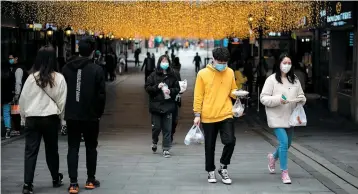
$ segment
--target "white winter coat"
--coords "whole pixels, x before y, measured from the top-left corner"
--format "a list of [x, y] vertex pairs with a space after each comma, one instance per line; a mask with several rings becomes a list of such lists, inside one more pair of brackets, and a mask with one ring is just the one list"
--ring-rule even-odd
[[[273, 74], [267, 78], [261, 93], [260, 98], [261, 103], [265, 105], [268, 125], [271, 128], [290, 128], [289, 119], [294, 109], [298, 103], [304, 104], [306, 101], [300, 82], [296, 76], [294, 84], [291, 84], [286, 78], [282, 78], [282, 84], [277, 81], [275, 77], [276, 74]], [[281, 104], [280, 100], [283, 95], [285, 95], [289, 103], [285, 104]]]

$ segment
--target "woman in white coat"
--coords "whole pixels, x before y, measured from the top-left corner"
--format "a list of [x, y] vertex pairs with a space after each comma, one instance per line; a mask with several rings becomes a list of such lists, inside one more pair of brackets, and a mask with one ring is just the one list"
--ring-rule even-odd
[[46, 161], [52, 177], [53, 188], [62, 186], [63, 174], [59, 173], [58, 133], [58, 129], [60, 125], [60, 119], [63, 119], [63, 114], [66, 101], [67, 91], [67, 85], [65, 79], [61, 74], [56, 72], [57, 68], [56, 51], [52, 46], [44, 46], [38, 51], [36, 59], [32, 68], [32, 72], [29, 76], [24, 85], [19, 102], [21, 118], [25, 121], [25, 162], [23, 194], [33, 194], [33, 182], [35, 174], [36, 163], [42, 137], [43, 137], [45, 146]]
[[287, 151], [291, 144], [293, 135], [293, 129], [289, 124], [290, 117], [294, 109], [298, 103], [304, 104], [306, 101], [299, 79], [295, 76], [290, 57], [286, 54], [282, 54], [279, 60], [280, 64], [280, 68], [276, 68], [276, 73], [269, 76], [266, 80], [260, 96], [261, 103], [265, 105], [268, 125], [269, 127], [274, 129], [274, 132], [278, 140], [279, 144], [274, 153], [270, 153], [267, 157], [269, 162], [268, 166], [270, 173], [275, 173], [275, 163], [279, 158], [280, 162], [280, 167], [282, 172], [281, 177], [284, 184], [290, 184], [291, 180], [288, 173], [287, 162]]

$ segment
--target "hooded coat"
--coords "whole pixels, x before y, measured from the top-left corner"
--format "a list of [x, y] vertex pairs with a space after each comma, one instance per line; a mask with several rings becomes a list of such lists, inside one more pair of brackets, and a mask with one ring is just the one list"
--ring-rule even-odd
[[68, 92], [67, 93], [67, 99], [65, 109], [65, 120], [93, 121], [98, 120], [102, 115], [104, 111], [106, 99], [106, 95], [105, 82], [104, 74], [102, 68], [94, 63], [91, 59], [84, 57], [77, 57], [65, 65], [63, 69], [63, 74], [67, 83]]

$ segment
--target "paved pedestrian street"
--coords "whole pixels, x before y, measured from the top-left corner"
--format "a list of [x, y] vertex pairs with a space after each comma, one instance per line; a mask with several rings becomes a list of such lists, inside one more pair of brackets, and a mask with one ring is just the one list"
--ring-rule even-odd
[[[167, 159], [162, 156], [159, 149], [157, 154], [153, 154], [150, 147], [151, 143], [151, 129], [150, 116], [148, 112], [148, 98], [144, 90], [144, 73], [138, 69], [130, 68], [130, 73], [114, 84], [108, 84], [108, 99], [105, 114], [101, 120], [101, 127], [99, 136], [97, 177], [101, 182], [101, 187], [91, 191], [84, 191], [86, 176], [85, 149], [83, 142], [80, 150], [79, 175], [80, 193], [89, 194], [202, 194], [281, 194], [285, 193], [306, 194], [326, 194], [334, 193], [318, 180], [310, 173], [294, 162], [289, 158], [289, 170], [292, 181], [292, 185], [283, 185], [279, 173], [272, 175], [268, 172], [266, 154], [274, 150], [272, 144], [263, 137], [249, 121], [249, 115], [239, 119], [236, 124], [236, 145], [229, 171], [234, 184], [228, 186], [223, 184], [219, 178], [216, 184], [207, 184], [207, 175], [204, 164], [204, 145], [193, 145], [187, 146], [183, 144], [184, 137], [192, 125], [193, 117], [192, 111], [193, 91], [195, 79], [194, 66], [192, 62], [195, 53], [182, 51], [180, 55], [182, 66], [182, 79], [188, 79], [188, 89], [183, 96], [183, 105], [180, 111], [180, 119], [172, 151], [172, 157]], [[21, 193], [24, 173], [24, 138], [1, 147], [1, 184], [2, 194]], [[42, 194], [66, 193], [69, 181], [67, 169], [67, 137], [59, 137], [60, 171], [64, 173], [64, 186], [56, 189], [52, 188], [51, 177], [46, 164], [43, 143], [40, 150], [34, 179], [35, 193]], [[220, 156], [223, 147], [218, 137], [216, 151], [216, 163], [218, 167]], [[279, 164], [276, 164], [276, 171], [279, 172]], [[206, 57], [206, 52], [200, 54]]]

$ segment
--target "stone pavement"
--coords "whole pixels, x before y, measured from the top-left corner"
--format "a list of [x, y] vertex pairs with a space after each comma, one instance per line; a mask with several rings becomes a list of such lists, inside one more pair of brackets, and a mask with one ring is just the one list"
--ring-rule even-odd
[[[101, 121], [101, 127], [99, 139], [97, 177], [101, 182], [101, 187], [92, 191], [81, 189], [81, 193], [106, 194], [127, 194], [131, 193], [144, 194], [215, 194], [255, 194], [264, 193], [281, 194], [285, 193], [306, 194], [326, 194], [333, 193], [309, 173], [289, 159], [289, 168], [293, 183], [292, 185], [285, 185], [281, 183], [280, 174], [270, 175], [267, 170], [266, 153], [274, 150], [273, 146], [254, 130], [247, 118], [238, 119], [236, 126], [237, 145], [229, 169], [233, 184], [228, 186], [221, 183], [213, 184], [207, 183], [207, 174], [204, 169], [204, 145], [193, 145], [187, 146], [183, 144], [184, 137], [192, 124], [192, 111], [193, 89], [195, 77], [194, 67], [191, 63], [195, 53], [182, 52], [180, 55], [183, 68], [181, 72], [182, 78], [188, 80], [188, 90], [183, 96], [183, 106], [180, 112], [180, 121], [175, 138], [176, 143], [172, 150], [172, 158], [166, 159], [159, 154], [153, 154], [150, 148], [151, 140], [151, 131], [150, 116], [148, 112], [148, 98], [144, 90], [144, 81], [143, 73], [131, 69], [131, 74], [117, 84], [113, 84], [108, 90], [108, 101], [105, 113]], [[23, 182], [24, 139], [3, 146], [1, 152], [1, 194], [20, 193]], [[41, 147], [38, 159], [34, 184], [36, 193], [43, 194], [65, 193], [68, 186], [68, 177], [66, 160], [67, 150], [66, 137], [59, 137], [59, 150], [61, 163], [60, 170], [65, 176], [63, 188], [52, 189], [50, 175], [46, 165], [43, 144]], [[79, 181], [82, 189], [86, 180], [85, 148], [83, 143], [80, 150], [79, 169]], [[218, 137], [216, 159], [218, 166], [221, 151], [223, 147]]]

